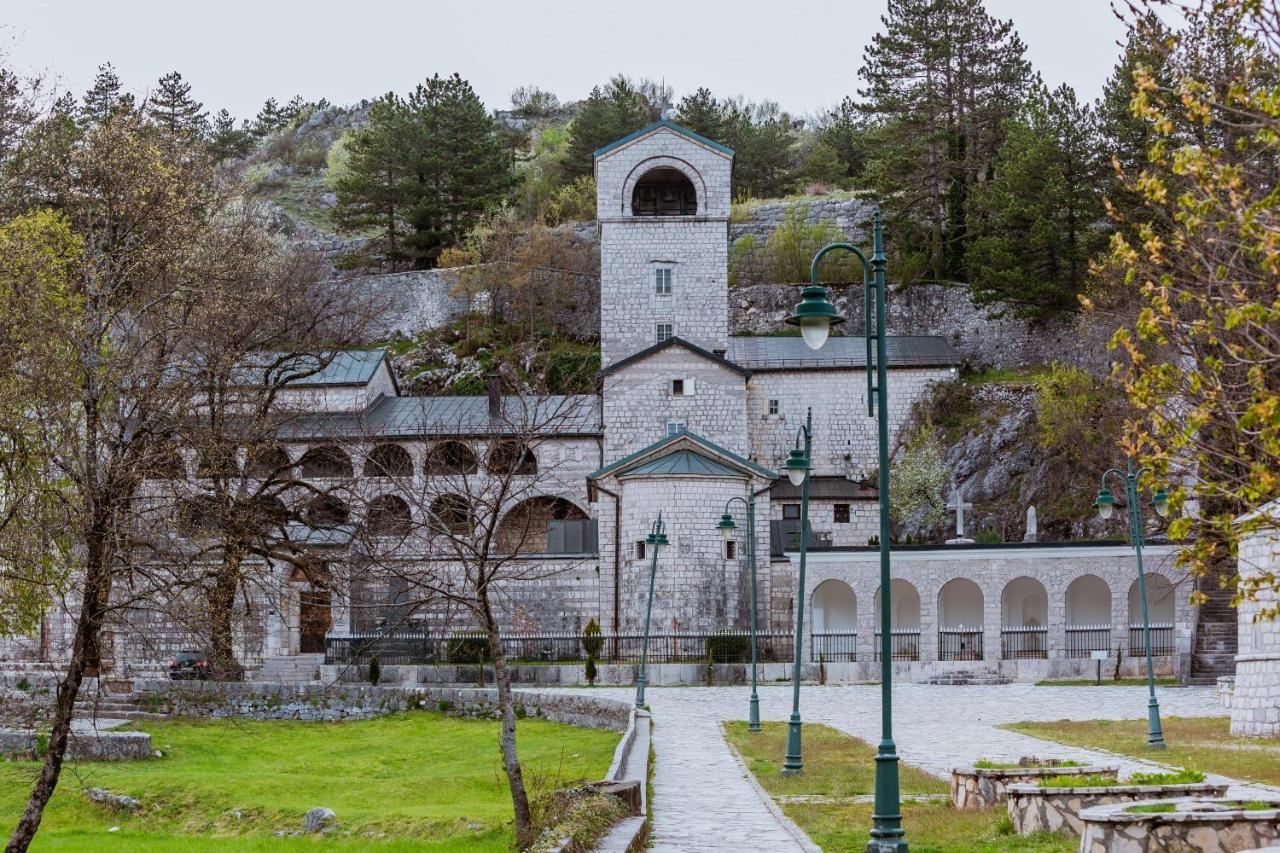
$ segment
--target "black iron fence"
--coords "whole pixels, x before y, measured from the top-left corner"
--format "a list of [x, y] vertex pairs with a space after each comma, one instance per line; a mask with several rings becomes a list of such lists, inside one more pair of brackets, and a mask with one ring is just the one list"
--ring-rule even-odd
[[[1151, 623], [1150, 628], [1152, 652], [1153, 656], [1166, 656], [1175, 654], [1175, 643], [1174, 626], [1170, 623]], [[1129, 655], [1145, 655], [1146, 647], [1143, 626], [1139, 625], [1129, 625]]]
[[979, 627], [974, 628], [959, 626], [938, 629], [938, 660], [943, 661], [983, 660], [983, 629]]
[[1091, 657], [1094, 651], [1104, 651], [1109, 653], [1111, 648], [1111, 626], [1106, 625], [1098, 626], [1067, 626], [1066, 631], [1066, 657], [1073, 658], [1086, 658]]
[[[890, 635], [891, 655], [891, 661], [920, 661], [920, 630], [909, 630], [891, 631]], [[874, 636], [874, 660], [880, 661], [881, 633], [877, 632]]]
[[1001, 657], [1006, 660], [1021, 659], [1047, 659], [1047, 627], [1004, 627], [1001, 632]]
[[851, 662], [856, 660], [857, 646], [855, 632], [820, 631], [812, 633], [810, 644], [810, 660], [814, 662], [822, 661], [829, 662]]

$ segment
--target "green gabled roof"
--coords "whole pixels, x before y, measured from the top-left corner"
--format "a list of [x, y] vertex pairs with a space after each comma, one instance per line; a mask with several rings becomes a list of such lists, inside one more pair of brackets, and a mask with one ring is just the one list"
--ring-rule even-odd
[[726, 146], [712, 140], [667, 119], [663, 119], [646, 126], [600, 148], [593, 152], [593, 158], [598, 158], [610, 151], [661, 128], [667, 128], [690, 139], [707, 146], [731, 158], [734, 156], [734, 151]]
[[743, 469], [770, 480], [778, 478], [779, 474], [763, 467], [692, 432], [682, 431], [662, 439], [648, 446], [626, 456], [588, 475], [587, 479], [592, 480], [624, 470], [629, 466], [646, 457], [683, 440], [689, 440], [708, 449], [713, 453], [728, 459]]
[[691, 450], [679, 450], [642, 463], [634, 468], [627, 470], [624, 475], [628, 477], [648, 475], [685, 475], [743, 478], [747, 476], [742, 470], [732, 468], [709, 457]]

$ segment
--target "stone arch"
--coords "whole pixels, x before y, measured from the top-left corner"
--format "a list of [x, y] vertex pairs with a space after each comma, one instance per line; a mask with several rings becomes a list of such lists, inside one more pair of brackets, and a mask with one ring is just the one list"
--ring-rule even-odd
[[272, 479], [286, 474], [292, 466], [288, 452], [278, 444], [266, 444], [250, 448], [246, 455], [246, 476], [257, 479]]
[[536, 474], [538, 470], [538, 461], [533, 451], [524, 443], [511, 440], [502, 440], [493, 444], [489, 451], [486, 464], [488, 472], [498, 475], [527, 475]]
[[478, 465], [476, 454], [469, 445], [457, 440], [445, 440], [432, 445], [425, 456], [424, 473], [433, 476], [467, 475], [477, 473]]
[[403, 445], [392, 443], [383, 443], [375, 446], [370, 451], [364, 469], [364, 476], [378, 478], [388, 478], [413, 477], [414, 467], [412, 459], [407, 449]]
[[350, 509], [344, 501], [333, 495], [318, 495], [309, 502], [304, 511], [304, 517], [308, 525], [314, 529], [334, 528], [346, 524], [350, 518]]
[[[890, 593], [893, 609], [891, 615], [892, 630], [919, 630], [921, 626], [921, 617], [920, 596], [915, 586], [906, 580], [899, 578], [892, 578], [890, 586]], [[879, 630], [881, 622], [881, 598], [880, 589], [876, 588], [874, 609], [875, 617], [875, 629]]]
[[299, 461], [300, 475], [305, 478], [322, 479], [346, 479], [353, 477], [353, 466], [350, 456], [335, 444], [321, 444], [307, 450]]
[[406, 536], [412, 529], [412, 517], [410, 507], [404, 499], [396, 495], [384, 494], [374, 498], [369, 502], [362, 528], [368, 533], [377, 536]]
[[450, 493], [439, 496], [432, 501], [430, 508], [432, 528], [439, 533], [458, 536], [470, 535], [474, 527], [473, 511], [470, 503], [465, 496]]
[[[1167, 577], [1161, 574], [1148, 572], [1144, 577], [1146, 585], [1149, 619], [1152, 624], [1172, 624], [1176, 616], [1176, 592], [1174, 586]], [[1141, 598], [1138, 581], [1134, 580], [1130, 586], [1128, 593], [1128, 617], [1130, 626], [1140, 626], [1142, 622]]]
[[981, 628], [984, 622], [984, 599], [982, 591], [975, 581], [962, 577], [949, 580], [940, 589], [938, 595], [938, 623], [940, 628]]
[[1112, 617], [1111, 612], [1111, 590], [1105, 581], [1096, 575], [1084, 574], [1074, 579], [1067, 588], [1065, 596], [1067, 626], [1110, 626]]
[[815, 586], [811, 599], [812, 628], [813, 632], [854, 632], [857, 628], [857, 602], [856, 595], [850, 586], [840, 579], [829, 579]]
[[705, 214], [708, 206], [707, 188], [701, 173], [688, 162], [680, 158], [669, 156], [656, 156], [636, 164], [628, 174], [624, 182], [622, 196], [619, 200], [621, 214], [632, 215], [632, 200], [638, 184], [650, 173], [660, 169], [672, 170], [681, 173], [692, 186], [696, 196], [696, 210]]
[[550, 530], [552, 521], [571, 520], [586, 520], [589, 516], [574, 503], [562, 497], [544, 495], [523, 500], [512, 507], [504, 516], [498, 526], [496, 538], [496, 547], [499, 553], [548, 553], [550, 549]]
[[1043, 583], [1026, 575], [1011, 580], [1004, 586], [1001, 596], [1001, 623], [1003, 627], [1012, 627], [1045, 628], [1048, 623], [1048, 595]]

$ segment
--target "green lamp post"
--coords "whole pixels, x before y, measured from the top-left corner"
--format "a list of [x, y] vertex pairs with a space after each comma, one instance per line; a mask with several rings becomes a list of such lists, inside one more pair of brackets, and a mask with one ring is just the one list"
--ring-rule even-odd
[[878, 455], [879, 461], [881, 630], [880, 639], [882, 735], [877, 751], [874, 811], [868, 853], [906, 853], [908, 846], [902, 825], [897, 754], [892, 734], [892, 677], [890, 581], [889, 475], [885, 293], [885, 257], [881, 221], [877, 212], [874, 223], [872, 256], [870, 262], [858, 248], [848, 243], [835, 243], [825, 246], [815, 255], [811, 265], [811, 284], [803, 290], [802, 301], [787, 322], [799, 326], [806, 345], [818, 350], [827, 340], [831, 327], [844, 321], [829, 300], [827, 290], [818, 283], [818, 264], [827, 253], [846, 250], [859, 258], [864, 270], [866, 356], [869, 417], [878, 417]]
[[[1159, 707], [1155, 689], [1152, 649], [1143, 557], [1144, 530], [1138, 491], [1138, 480], [1149, 468], [1136, 469], [1132, 458], [1127, 458], [1125, 471], [1110, 469], [1102, 475], [1100, 489], [1094, 504], [1100, 518], [1107, 519], [1113, 514], [1117, 501], [1106, 485], [1108, 476], [1122, 477], [1124, 481], [1131, 538], [1136, 556], [1139, 589], [1142, 608], [1143, 629], [1149, 694], [1148, 703], [1148, 720], [1149, 728], [1147, 746], [1153, 750], [1164, 750], [1166, 746], [1161, 724]], [[1158, 488], [1152, 499], [1152, 505], [1159, 516], [1166, 517], [1169, 511], [1168, 497], [1164, 488]]]
[[[802, 725], [800, 713], [800, 694], [803, 648], [803, 630], [808, 532], [808, 511], [809, 507], [812, 430], [812, 409], [807, 412], [806, 424], [797, 432], [797, 447], [791, 450], [784, 467], [792, 484], [801, 487], [801, 512], [799, 542], [800, 558], [797, 591], [795, 600], [796, 610], [793, 668], [793, 706], [788, 725], [787, 749], [782, 770], [783, 775], [794, 775], [803, 771], [802, 750]], [[803, 438], [803, 447], [798, 446]], [[811, 287], [804, 290], [807, 295]]]
[[736, 502], [741, 502], [746, 510], [747, 516], [747, 553], [751, 578], [750, 618], [751, 672], [751, 691], [749, 703], [748, 731], [754, 733], [761, 731], [757, 685], [757, 579], [755, 522], [756, 508], [755, 494], [751, 493], [748, 498], [732, 497], [726, 502], [724, 511], [717, 526], [724, 540], [728, 541], [734, 532], [736, 525], [729, 508]]
[[635, 708], [643, 708], [645, 704], [645, 689], [647, 677], [647, 650], [649, 642], [651, 614], [654, 595], [657, 563], [659, 548], [668, 544], [663, 521], [660, 513], [645, 541], [652, 552], [647, 606], [642, 647], [642, 656], [640, 670], [636, 680], [637, 686], [635, 702]]

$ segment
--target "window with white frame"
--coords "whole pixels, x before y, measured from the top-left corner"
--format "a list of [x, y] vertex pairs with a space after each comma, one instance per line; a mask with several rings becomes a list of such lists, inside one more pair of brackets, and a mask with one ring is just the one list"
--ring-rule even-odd
[[778, 415], [780, 408], [778, 399], [768, 399], [768, 415]]
[[694, 393], [694, 381], [692, 378], [682, 377], [671, 379], [670, 391], [673, 396], [692, 396]]
[[655, 274], [655, 295], [660, 297], [672, 295], [673, 287], [673, 269], [669, 268], [658, 268], [654, 270]]
[[669, 437], [677, 435], [686, 431], [686, 425], [684, 421], [680, 420], [666, 422], [666, 435]]
[[656, 326], [656, 342], [661, 343], [674, 337], [674, 327], [672, 323], [658, 323]]

